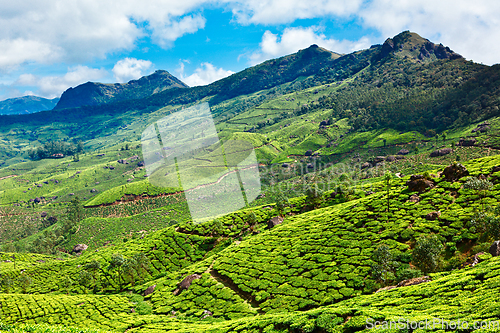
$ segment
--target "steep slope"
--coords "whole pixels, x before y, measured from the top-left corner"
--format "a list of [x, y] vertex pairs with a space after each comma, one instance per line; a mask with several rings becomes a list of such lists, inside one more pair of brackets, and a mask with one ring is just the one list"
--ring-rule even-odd
[[45, 110], [49, 110], [53, 109], [58, 102], [60, 98], [48, 99], [44, 98], [30, 95], [21, 97], [8, 99], [0, 102], [0, 115], [19, 114], [23, 114], [32, 113]]
[[127, 83], [122, 84], [118, 83], [112, 84], [106, 84], [90, 82], [80, 85], [74, 88], [70, 88], [64, 92], [54, 109], [73, 108], [88, 105], [94, 105], [105, 104], [119, 101], [144, 98], [168, 89], [177, 88], [187, 88], [188, 86], [166, 71], [159, 70], [148, 76], [144, 76], [137, 80], [132, 80]]

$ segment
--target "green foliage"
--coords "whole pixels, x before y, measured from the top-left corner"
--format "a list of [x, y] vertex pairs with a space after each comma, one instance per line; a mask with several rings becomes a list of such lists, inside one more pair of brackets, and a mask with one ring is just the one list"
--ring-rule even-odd
[[443, 250], [443, 246], [437, 235], [422, 235], [418, 238], [417, 238], [415, 246], [412, 252], [412, 263], [425, 273], [433, 272], [439, 267], [440, 263], [441, 254]]
[[490, 208], [474, 214], [470, 222], [471, 227], [473, 228], [473, 232], [478, 232], [482, 235], [484, 239], [489, 240], [496, 240], [500, 239], [500, 205], [495, 208], [491, 207]]

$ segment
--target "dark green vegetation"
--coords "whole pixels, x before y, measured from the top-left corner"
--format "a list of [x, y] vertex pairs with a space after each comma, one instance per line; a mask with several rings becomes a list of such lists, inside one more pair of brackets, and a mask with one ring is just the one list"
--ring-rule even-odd
[[[468, 62], [445, 47], [430, 43], [415, 34], [403, 33], [381, 45], [343, 57], [313, 46], [296, 54], [264, 63], [204, 87], [164, 90], [144, 99], [46, 112], [41, 117], [1, 117], [0, 132], [4, 165], [0, 173], [0, 331], [76, 331], [80, 327], [89, 330], [163, 332], [365, 332], [370, 321], [443, 319], [450, 321], [500, 321], [498, 295], [500, 260], [484, 253], [500, 235], [500, 181], [498, 68]], [[260, 165], [262, 195], [246, 208], [193, 225], [184, 194], [177, 188], [160, 188], [148, 182], [138, 139], [147, 124], [198, 101], [210, 102], [221, 140], [242, 139], [253, 143]], [[84, 151], [76, 157], [27, 159], [30, 149], [51, 147], [60, 142], [75, 144], [81, 139]]]

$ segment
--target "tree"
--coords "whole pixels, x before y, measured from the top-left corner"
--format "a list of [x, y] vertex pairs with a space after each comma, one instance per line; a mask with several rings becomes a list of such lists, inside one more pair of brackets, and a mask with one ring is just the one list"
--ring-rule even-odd
[[436, 235], [432, 234], [433, 235], [422, 235], [417, 239], [415, 247], [412, 252], [412, 260], [413, 264], [425, 273], [433, 272], [437, 269], [440, 263], [440, 256], [443, 250], [443, 245], [439, 239]]
[[92, 260], [92, 261], [84, 265], [84, 269], [89, 272], [92, 275], [93, 287], [95, 293], [96, 289], [97, 284], [99, 281], [100, 280], [99, 271], [101, 268], [101, 266], [99, 262], [95, 260]]
[[78, 283], [84, 287], [85, 291], [93, 284], [93, 278], [91, 273], [86, 270], [83, 270], [79, 272], [77, 279]]
[[482, 237], [488, 240], [495, 240], [500, 239], [500, 205], [495, 208], [489, 208], [480, 212], [476, 212], [472, 218], [470, 222], [473, 232], [478, 232], [482, 234]]
[[484, 200], [483, 200], [487, 193], [492, 189], [493, 185], [493, 184], [486, 179], [482, 179], [475, 177], [469, 177], [467, 181], [465, 182], [464, 187], [465, 189], [469, 189], [474, 191], [480, 198], [480, 202], [482, 207], [482, 211], [484, 211]]
[[289, 206], [289, 200], [282, 192], [278, 192], [276, 196], [276, 200], [275, 207], [279, 215], [283, 217], [285, 213], [285, 209]]
[[322, 201], [323, 197], [323, 192], [318, 186], [315, 182], [312, 186], [308, 187], [307, 191], [306, 192], [307, 198], [307, 202], [314, 208], [318, 208]]
[[399, 264], [394, 258], [390, 251], [389, 247], [385, 245], [380, 245], [374, 252], [372, 256], [372, 260], [376, 263], [371, 266], [371, 273], [372, 277], [380, 283], [385, 285], [395, 279], [395, 272]]
[[124, 257], [119, 253], [115, 253], [117, 254], [113, 254], [110, 262], [107, 268], [108, 271], [114, 271], [117, 276], [117, 280], [119, 285], [121, 284], [120, 281], [122, 273], [122, 267], [125, 261]]

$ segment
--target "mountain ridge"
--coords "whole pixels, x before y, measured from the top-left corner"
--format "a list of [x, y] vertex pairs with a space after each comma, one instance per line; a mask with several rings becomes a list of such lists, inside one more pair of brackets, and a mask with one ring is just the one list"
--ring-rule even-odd
[[58, 102], [59, 98], [48, 99], [46, 98], [30, 95], [20, 97], [7, 99], [0, 102], [0, 115], [21, 114], [30, 114], [36, 112], [53, 109]]
[[142, 77], [136, 80], [132, 80], [126, 83], [120, 83], [108, 84], [93, 82], [89, 82], [79, 85], [74, 88], [70, 88], [64, 91], [59, 101], [54, 109], [74, 108], [75, 107], [106, 104], [114, 102], [132, 99], [144, 98], [168, 89], [179, 88], [188, 88], [187, 85], [168, 72], [163, 70], [156, 70], [153, 74]]

